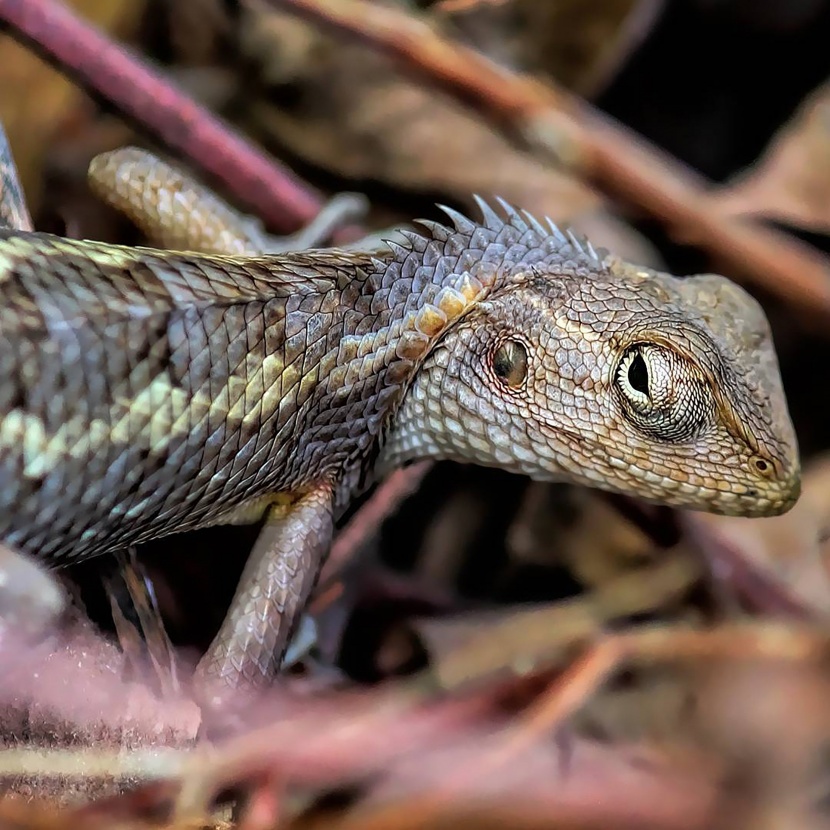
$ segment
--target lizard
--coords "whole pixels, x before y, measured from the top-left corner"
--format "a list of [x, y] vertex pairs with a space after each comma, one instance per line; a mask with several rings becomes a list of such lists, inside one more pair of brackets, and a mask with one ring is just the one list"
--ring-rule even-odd
[[[447, 222], [421, 221], [380, 246], [267, 253], [242, 227], [207, 251], [121, 246], [7, 227], [0, 237], [0, 541], [55, 566], [119, 551], [168, 534], [226, 523], [263, 522], [226, 617], [197, 670], [197, 678], [227, 688], [258, 688], [271, 683], [331, 543], [337, 520], [353, 499], [395, 468], [421, 458], [494, 466], [542, 481], [567, 481], [682, 509], [751, 517], [780, 515], [792, 507], [800, 493], [800, 458], [768, 321], [759, 303], [739, 285], [718, 274], [679, 276], [627, 263], [573, 233], [500, 201], [478, 199], [478, 220], [443, 206]], [[122, 210], [162, 226], [198, 213], [204, 199], [189, 200], [180, 181], [171, 196], [161, 177], [139, 185], [136, 164], [99, 186]]]

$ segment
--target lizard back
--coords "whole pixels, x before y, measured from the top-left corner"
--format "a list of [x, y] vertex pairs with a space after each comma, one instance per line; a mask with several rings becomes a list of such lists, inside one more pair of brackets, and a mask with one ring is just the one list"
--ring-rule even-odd
[[[55, 561], [91, 557], [174, 532], [225, 522], [239, 508], [274, 493], [298, 491], [326, 477], [335, 483], [339, 508], [367, 481], [384, 428], [421, 362], [445, 331], [488, 291], [505, 261], [505, 252], [528, 253], [515, 228], [503, 223], [491, 230], [450, 211], [455, 228], [429, 223], [426, 235], [407, 232], [408, 245], [389, 244], [379, 255], [338, 250], [242, 257], [179, 253], [64, 239], [46, 234], [0, 230], [0, 282], [4, 297], [0, 323], [0, 540]], [[533, 256], [568, 261], [553, 245]]]
[[311, 477], [327, 475], [368, 454], [391, 391], [384, 381], [389, 356], [371, 349], [360, 336], [379, 323], [371, 308], [374, 293], [370, 257], [340, 253], [238, 259], [127, 248], [3, 231], [0, 237], [0, 282], [4, 298], [0, 321], [0, 538], [27, 551], [59, 560], [91, 556], [171, 532], [208, 525], [236, 507], [263, 494], [300, 488]]

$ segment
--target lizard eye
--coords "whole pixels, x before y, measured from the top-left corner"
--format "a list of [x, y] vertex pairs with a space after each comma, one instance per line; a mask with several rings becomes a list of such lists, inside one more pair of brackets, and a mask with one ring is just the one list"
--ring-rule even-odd
[[497, 377], [508, 386], [515, 389], [522, 385], [527, 375], [527, 351], [524, 345], [516, 340], [508, 340], [501, 344], [495, 352], [492, 359], [493, 370]]
[[688, 359], [670, 349], [652, 344], [637, 344], [628, 348], [619, 363], [615, 375], [615, 384], [621, 396], [625, 413], [629, 420], [642, 431], [657, 439], [677, 442], [691, 439], [697, 434], [713, 411], [714, 405], [709, 387], [704, 377]]

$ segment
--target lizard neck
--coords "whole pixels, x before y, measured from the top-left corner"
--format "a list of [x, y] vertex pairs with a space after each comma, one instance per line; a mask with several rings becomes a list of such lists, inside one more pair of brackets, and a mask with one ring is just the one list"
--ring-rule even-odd
[[[444, 333], [487, 294], [496, 278], [496, 264], [483, 260], [482, 251], [469, 248], [469, 236], [435, 226], [430, 237], [407, 232], [408, 245], [389, 244], [389, 252], [361, 265], [361, 273], [337, 285], [338, 307], [333, 348], [319, 360], [314, 399], [295, 435], [299, 436], [291, 454], [306, 466], [297, 476], [306, 478], [316, 464], [335, 465], [340, 484], [337, 502], [345, 502], [372, 480], [388, 429], [421, 365]], [[306, 329], [317, 326], [311, 319]]]

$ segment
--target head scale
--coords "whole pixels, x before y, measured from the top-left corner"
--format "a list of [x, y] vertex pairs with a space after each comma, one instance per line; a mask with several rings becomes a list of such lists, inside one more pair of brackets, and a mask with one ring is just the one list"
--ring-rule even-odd
[[431, 345], [394, 420], [383, 455], [388, 464], [423, 456], [440, 457], [504, 468], [542, 480], [568, 480], [675, 506], [736, 515], [772, 515], [784, 512], [797, 500], [800, 484], [798, 453], [767, 320], [758, 303], [741, 288], [716, 274], [679, 278], [600, 257], [591, 246], [505, 206], [506, 222], [483, 203], [484, 225], [476, 225], [454, 213], [455, 233], [441, 232], [459, 254], [459, 235], [469, 243], [459, 258], [471, 274], [489, 274], [486, 292]]

